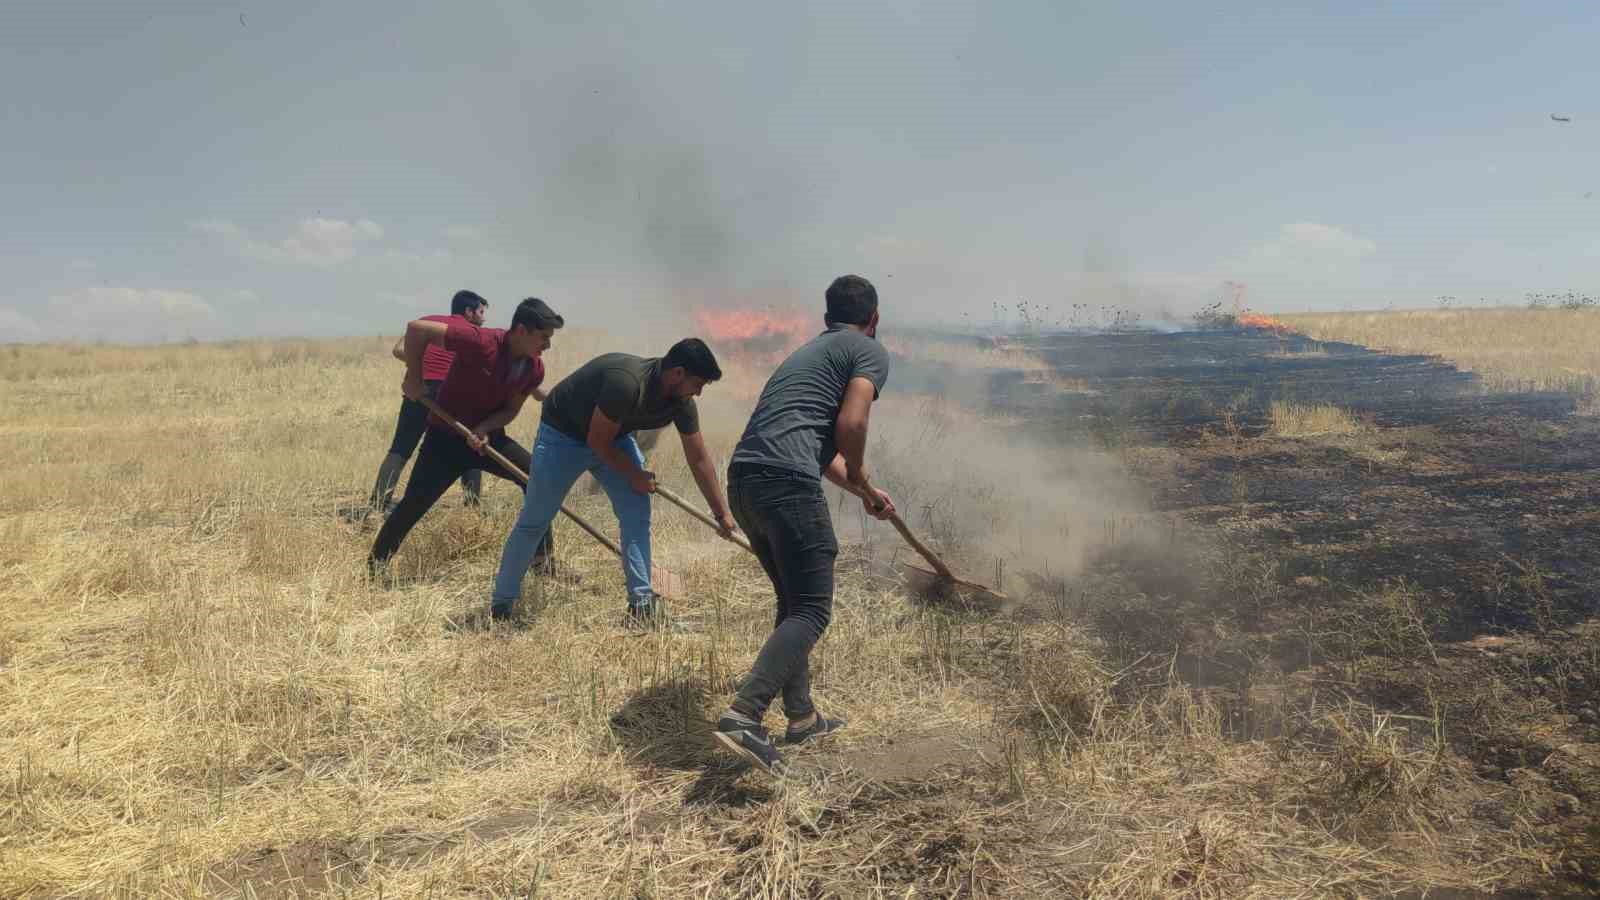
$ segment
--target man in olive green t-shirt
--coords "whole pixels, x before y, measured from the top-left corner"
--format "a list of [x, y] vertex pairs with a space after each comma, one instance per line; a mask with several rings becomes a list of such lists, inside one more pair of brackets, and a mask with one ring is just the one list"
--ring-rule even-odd
[[605, 354], [590, 361], [554, 386], [545, 401], [532, 455], [532, 478], [520, 516], [507, 539], [495, 583], [491, 611], [494, 619], [509, 619], [531, 559], [575, 481], [587, 470], [607, 493], [620, 525], [630, 624], [649, 626], [661, 620], [651, 584], [650, 495], [655, 490], [654, 475], [647, 470], [633, 433], [675, 425], [696, 483], [726, 537], [737, 527], [723, 497], [714, 464], [701, 435], [695, 400], [706, 384], [719, 380], [722, 372], [708, 346], [697, 338], [677, 342], [663, 358], [645, 358], [619, 353]]

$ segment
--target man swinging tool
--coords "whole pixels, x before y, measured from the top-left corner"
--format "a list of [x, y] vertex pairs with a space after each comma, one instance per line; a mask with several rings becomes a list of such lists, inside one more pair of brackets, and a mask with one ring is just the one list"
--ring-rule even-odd
[[[554, 332], [564, 326], [564, 319], [541, 300], [529, 297], [517, 306], [510, 329], [481, 328], [462, 319], [445, 323], [421, 319], [409, 322], [403, 344], [407, 368], [402, 391], [410, 399], [424, 398], [423, 359], [428, 346], [441, 345], [455, 354], [454, 362], [434, 402], [472, 431], [471, 439], [455, 433], [445, 422], [433, 415], [402, 499], [380, 529], [369, 556], [369, 568], [375, 571], [392, 557], [410, 530], [462, 473], [479, 469], [516, 483], [515, 478], [482, 452], [488, 445], [526, 471], [531, 454], [505, 434], [504, 428], [517, 416], [529, 395], [542, 402], [546, 396], [539, 388], [545, 375], [541, 355], [551, 344]], [[536, 566], [548, 559], [552, 544], [547, 540], [540, 545]]]
[[655, 489], [655, 475], [648, 470], [633, 433], [675, 425], [691, 472], [725, 535], [736, 527], [724, 501], [712, 459], [701, 434], [695, 396], [723, 374], [708, 346], [697, 338], [681, 340], [661, 358], [645, 358], [617, 352], [596, 357], [554, 386], [544, 406], [533, 452], [531, 480], [521, 513], [505, 544], [490, 606], [493, 619], [509, 619], [520, 596], [523, 575], [536, 546], [548, 535], [550, 524], [576, 480], [587, 470], [606, 492], [620, 524], [623, 572], [627, 583], [628, 627], [653, 628], [666, 624], [651, 582], [650, 495]]
[[714, 735], [719, 744], [773, 774], [785, 774], [783, 759], [762, 723], [771, 701], [781, 692], [787, 721], [786, 744], [804, 744], [837, 731], [846, 722], [818, 714], [810, 694], [809, 653], [830, 622], [838, 546], [821, 483], [822, 476], [861, 499], [869, 514], [884, 520], [896, 511], [889, 496], [869, 485], [864, 458], [870, 408], [886, 382], [890, 356], [875, 339], [879, 317], [876, 290], [866, 279], [848, 274], [835, 280], [826, 291], [825, 331], [789, 355], [767, 382], [730, 462], [727, 485], [733, 513], [774, 587], [777, 604], [776, 624], [728, 710], [719, 718]]
[[[389, 451], [380, 465], [374, 487], [367, 504], [343, 512], [348, 521], [363, 522], [374, 510], [385, 516], [393, 509], [393, 493], [402, 471], [426, 431], [429, 415], [423, 404], [408, 397], [403, 397]], [[439, 389], [450, 370], [453, 354], [441, 345], [429, 343], [424, 353], [422, 373], [425, 398], [431, 401], [436, 399]], [[482, 327], [489, 302], [471, 290], [460, 290], [452, 298], [450, 316], [425, 316], [426, 320], [448, 324], [454, 318], [460, 318], [475, 326]], [[461, 482], [467, 506], [477, 506], [481, 492], [481, 470], [471, 469], [462, 475]], [[404, 335], [393, 348], [393, 356], [404, 362]]]

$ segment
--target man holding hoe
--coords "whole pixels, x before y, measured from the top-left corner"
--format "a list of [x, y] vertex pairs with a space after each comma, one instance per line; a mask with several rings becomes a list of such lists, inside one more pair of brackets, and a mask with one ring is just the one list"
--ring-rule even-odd
[[505, 544], [493, 592], [491, 615], [495, 620], [510, 620], [530, 561], [575, 481], [587, 470], [606, 492], [619, 522], [628, 607], [626, 625], [650, 629], [664, 624], [664, 614], [651, 583], [651, 495], [655, 490], [655, 475], [648, 470], [633, 433], [675, 425], [690, 469], [725, 538], [736, 528], [720, 489], [713, 461], [701, 434], [695, 396], [723, 374], [709, 347], [700, 339], [687, 338], [672, 346], [664, 357], [646, 358], [620, 353], [602, 354], [579, 368], [549, 391], [533, 451], [531, 481], [520, 515]]
[[[367, 505], [345, 511], [345, 517], [352, 522], [362, 522], [375, 510], [386, 516], [393, 508], [392, 495], [407, 461], [415, 450], [427, 427], [429, 412], [422, 403], [404, 396], [389, 450], [380, 466], [375, 484]], [[424, 395], [429, 402], [435, 400], [452, 364], [453, 354], [438, 344], [429, 343], [424, 353], [422, 368]], [[475, 326], [482, 327], [489, 303], [473, 291], [461, 289], [452, 298], [450, 316], [425, 316], [425, 320], [447, 324], [454, 318], [460, 318]], [[467, 505], [477, 506], [481, 492], [481, 470], [471, 468], [461, 476], [461, 483]], [[391, 351], [397, 360], [405, 362], [403, 335]]]
[[[401, 390], [407, 398], [419, 401], [427, 395], [422, 363], [428, 346], [441, 346], [455, 354], [451, 369], [437, 393], [435, 404], [473, 432], [470, 439], [459, 434], [437, 416], [430, 416], [421, 450], [401, 500], [380, 529], [369, 556], [369, 568], [375, 572], [394, 555], [409, 531], [456, 480], [470, 470], [483, 470], [514, 483], [517, 479], [483, 453], [489, 446], [526, 471], [531, 454], [505, 434], [505, 427], [517, 416], [529, 395], [542, 402], [546, 396], [539, 388], [545, 375], [541, 354], [550, 347], [554, 332], [564, 326], [564, 319], [538, 298], [528, 298], [517, 306], [509, 329], [482, 328], [462, 318], [439, 323], [427, 317], [409, 322], [403, 346], [407, 370]], [[539, 546], [541, 563], [552, 550], [549, 540]]]
[[860, 498], [870, 515], [886, 520], [896, 509], [888, 495], [869, 486], [864, 458], [870, 407], [887, 381], [889, 354], [875, 339], [879, 317], [876, 290], [866, 279], [849, 274], [836, 279], [826, 291], [825, 331], [787, 357], [767, 382], [729, 465], [728, 490], [734, 517], [749, 540], [777, 595], [776, 624], [728, 710], [719, 718], [714, 735], [719, 745], [744, 757], [771, 774], [785, 774], [783, 758], [761, 723], [772, 701], [781, 692], [787, 720], [786, 744], [804, 744], [840, 729], [846, 722], [818, 714], [810, 696], [809, 653], [830, 622], [838, 546], [821, 484], [823, 477]]

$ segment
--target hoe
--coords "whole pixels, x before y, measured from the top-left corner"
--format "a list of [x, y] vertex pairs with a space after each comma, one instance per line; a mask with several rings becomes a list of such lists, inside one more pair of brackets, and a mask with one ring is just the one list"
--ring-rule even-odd
[[[907, 563], [899, 563], [898, 567], [913, 590], [939, 595], [955, 594], [970, 602], [975, 601], [988, 605], [1002, 605], [1008, 598], [1004, 593], [976, 582], [959, 577], [911, 531], [898, 514], [890, 514], [889, 520], [908, 544], [928, 562], [932, 570]], [[710, 516], [667, 488], [658, 484], [656, 493], [715, 530], [720, 527]], [[746, 537], [736, 533], [728, 539], [745, 549], [754, 552]]]
[[[681, 583], [675, 574], [660, 566], [652, 566], [652, 588], [658, 596], [668, 599], [681, 594]], [[564, 503], [560, 508], [561, 512], [591, 536], [620, 558], [624, 555], [617, 543], [568, 508]], [[491, 447], [485, 446], [482, 451], [526, 486], [529, 481], [528, 475], [512, 462]], [[473, 432], [430, 400], [424, 398], [420, 401], [432, 412], [464, 436], [470, 438]]]

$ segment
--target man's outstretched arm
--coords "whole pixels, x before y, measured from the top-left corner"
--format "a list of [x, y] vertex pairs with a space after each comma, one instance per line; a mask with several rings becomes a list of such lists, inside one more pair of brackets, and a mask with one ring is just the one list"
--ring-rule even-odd
[[724, 537], [728, 537], [737, 527], [723, 495], [712, 456], [705, 445], [703, 435], [698, 431], [691, 434], [680, 433], [680, 438], [687, 463], [702, 495], [710, 508], [711, 515], [722, 527]]

